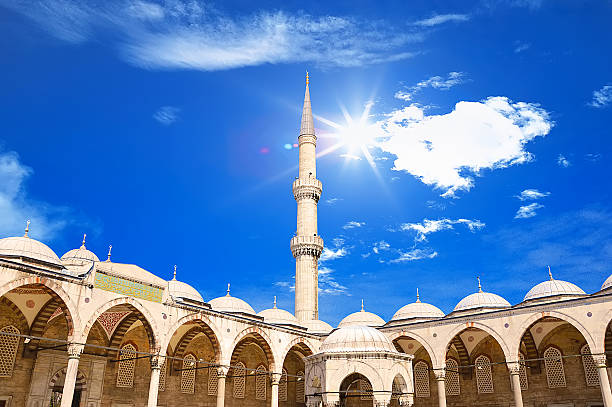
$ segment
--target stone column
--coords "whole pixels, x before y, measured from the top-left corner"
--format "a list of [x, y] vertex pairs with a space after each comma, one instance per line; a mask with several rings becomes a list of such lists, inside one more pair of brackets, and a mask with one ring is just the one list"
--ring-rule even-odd
[[147, 407], [157, 407], [158, 394], [159, 390], [159, 384], [161, 369], [165, 358], [158, 356], [153, 356], [150, 361], [151, 363], [151, 373], [149, 389], [148, 400]]
[[217, 370], [218, 379], [216, 407], [224, 407], [225, 391], [226, 383], [226, 379], [229, 369], [228, 367], [220, 366]]
[[279, 385], [282, 373], [271, 373], [270, 377], [271, 383], [271, 407], [278, 407], [279, 405]]
[[61, 402], [61, 407], [71, 407], [73, 399], [76, 380], [80, 356], [83, 350], [84, 345], [74, 343], [70, 343], [67, 350], [68, 354], [68, 360]]
[[435, 370], [435, 375], [437, 383], [438, 395], [438, 406], [441, 407], [446, 407], [446, 400], [445, 377], [445, 370]]
[[598, 370], [600, 385], [600, 390], [601, 388], [603, 402], [605, 407], [612, 407], [612, 393], [606, 367], [606, 355], [593, 355], [594, 361]]
[[515, 407], [523, 407], [522, 393], [521, 389], [520, 378], [520, 373], [521, 367], [519, 362], [508, 362], [507, 365], [510, 375], [511, 379], [514, 402]]

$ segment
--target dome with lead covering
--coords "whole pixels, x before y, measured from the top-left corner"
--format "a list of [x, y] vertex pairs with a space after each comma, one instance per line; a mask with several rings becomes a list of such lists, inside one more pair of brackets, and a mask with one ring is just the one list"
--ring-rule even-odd
[[64, 254], [61, 258], [62, 261], [75, 260], [85, 260], [99, 262], [100, 260], [94, 253], [90, 251], [86, 248], [85, 244], [86, 234], [83, 238], [82, 245], [77, 249], [73, 249]]
[[553, 279], [551, 271], [549, 266], [549, 280], [540, 283], [533, 287], [524, 297], [524, 301], [528, 301], [538, 299], [551, 297], [564, 296], [573, 297], [587, 295], [583, 290], [574, 284], [566, 281]]
[[300, 325], [297, 319], [294, 315], [287, 311], [282, 309], [277, 308], [276, 297], [274, 297], [274, 303], [273, 308], [264, 310], [256, 314], [264, 318], [264, 322], [272, 324], [285, 325]]
[[11, 237], [0, 239], [0, 256], [9, 259], [14, 259], [18, 261], [25, 259], [31, 262], [40, 263], [44, 265], [50, 265], [56, 268], [64, 268], [60, 260], [53, 250], [38, 240], [33, 239], [28, 236], [29, 228], [29, 220], [23, 237]]
[[427, 303], [424, 303], [420, 301], [418, 289], [417, 290], [417, 297], [416, 302], [408, 304], [398, 310], [394, 315], [390, 321], [413, 319], [411, 320], [420, 319], [429, 319], [440, 318], [445, 316], [444, 312], [435, 306]]
[[202, 297], [198, 291], [194, 288], [188, 284], [180, 281], [176, 280], [176, 267], [175, 265], [174, 270], [173, 280], [168, 281], [168, 292], [171, 297], [175, 299], [183, 299], [190, 300], [203, 303], [204, 301]]
[[321, 352], [337, 353], [354, 352], [397, 352], [392, 342], [382, 333], [374, 328], [366, 326], [348, 326], [337, 330], [330, 334], [323, 342], [320, 349]]
[[499, 295], [482, 291], [482, 288], [478, 277], [478, 292], [467, 296], [458, 303], [454, 309], [454, 311], [462, 311], [476, 309], [496, 309], [507, 308], [511, 306], [509, 302]]
[[234, 297], [230, 296], [230, 286], [228, 283], [228, 287], [226, 296], [216, 298], [209, 301], [209, 303], [214, 311], [218, 311], [232, 313], [239, 313], [256, 315], [255, 311], [248, 303], [241, 299]]
[[338, 328], [342, 328], [350, 326], [364, 326], [379, 327], [384, 325], [385, 321], [379, 316], [373, 313], [364, 311], [364, 307], [363, 300], [362, 301], [361, 310], [353, 313], [347, 316], [339, 323]]
[[328, 334], [334, 329], [331, 325], [321, 320], [310, 320], [308, 321], [304, 321], [300, 322], [300, 325], [306, 327], [308, 333], [317, 334]]

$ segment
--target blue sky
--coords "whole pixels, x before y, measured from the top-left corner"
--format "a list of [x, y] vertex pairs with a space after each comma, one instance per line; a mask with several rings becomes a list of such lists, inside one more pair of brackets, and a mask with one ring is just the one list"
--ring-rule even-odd
[[321, 264], [320, 318], [334, 324], [365, 301], [366, 308], [388, 320], [399, 307], [413, 301], [417, 286], [423, 299], [449, 312], [461, 298], [476, 290], [476, 275], [482, 278], [483, 288], [518, 304], [530, 287], [547, 278], [546, 264], [557, 278], [571, 281], [594, 293], [612, 270], [612, 209], [610, 205], [612, 81], [611, 31], [612, 3], [606, 1], [488, 0], [469, 2], [394, 1], [226, 2], [117, 0], [102, 2], [73, 2], [66, 0], [0, 0], [0, 122], [0, 236], [21, 235], [26, 219], [32, 219], [31, 234], [49, 244], [59, 255], [80, 244], [82, 233], [88, 234], [88, 247], [103, 258], [112, 242], [114, 261], [135, 263], [168, 280], [176, 263], [179, 278], [195, 286], [207, 300], [224, 294], [226, 282], [231, 282], [233, 294], [246, 300], [258, 311], [270, 306], [276, 294], [281, 307], [292, 310], [294, 262], [288, 245], [295, 228], [296, 206], [290, 186], [297, 173], [297, 140], [306, 69], [311, 73], [311, 93], [319, 146], [318, 173], [325, 188], [319, 206], [319, 230], [327, 245]]

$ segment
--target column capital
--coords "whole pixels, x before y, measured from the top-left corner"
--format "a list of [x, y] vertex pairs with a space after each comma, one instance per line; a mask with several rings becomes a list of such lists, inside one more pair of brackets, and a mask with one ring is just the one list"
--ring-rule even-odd
[[607, 359], [606, 355], [592, 355], [594, 362], [597, 368], [606, 368], [607, 366]]
[[519, 375], [521, 370], [521, 366], [520, 362], [507, 362], [507, 367], [511, 375]]
[[150, 358], [151, 369], [161, 369], [162, 366], [165, 361], [165, 357], [159, 355], [155, 355]]
[[434, 373], [436, 380], [441, 381], [445, 380], [445, 376], [446, 372], [445, 370], [440, 369], [438, 370], [434, 370]]
[[80, 356], [84, 349], [84, 345], [83, 344], [75, 343], [69, 343], [67, 347], [67, 351], [69, 359], [76, 359], [80, 358]]
[[223, 378], [224, 380], [227, 376], [230, 369], [228, 366], [218, 366], [217, 369], [217, 374], [218, 378]]
[[275, 372], [271, 372], [273, 373], [270, 373], [270, 382], [272, 386], [278, 386], [280, 382], [282, 377], [282, 373]]

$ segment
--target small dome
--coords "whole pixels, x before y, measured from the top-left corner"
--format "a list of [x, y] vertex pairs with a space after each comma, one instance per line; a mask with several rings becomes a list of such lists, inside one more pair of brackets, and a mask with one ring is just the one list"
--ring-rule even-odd
[[84, 235], [81, 247], [77, 249], [73, 249], [64, 254], [61, 258], [62, 261], [73, 260], [85, 260], [99, 262], [99, 258], [92, 252], [86, 249], [85, 242], [86, 235]]
[[264, 322], [272, 324], [285, 325], [299, 325], [297, 318], [292, 314], [288, 311], [277, 308], [276, 297], [275, 295], [274, 299], [273, 308], [264, 310], [258, 313], [257, 315], [264, 318]]
[[168, 292], [170, 296], [176, 299], [185, 299], [203, 303], [204, 301], [202, 297], [198, 291], [194, 288], [188, 284], [174, 279], [169, 281], [168, 282]]
[[374, 328], [366, 326], [348, 326], [335, 331], [324, 340], [319, 351], [332, 353], [355, 352], [397, 352], [392, 342], [382, 333]]
[[253, 308], [246, 302], [238, 298], [230, 296], [229, 283], [228, 288], [226, 296], [216, 298], [209, 301], [209, 303], [213, 310], [217, 311], [233, 313], [256, 314]]
[[612, 275], [606, 279], [601, 288], [601, 290], [605, 290], [612, 287]]
[[25, 258], [37, 262], [49, 264], [60, 268], [64, 268], [58, 256], [46, 245], [34, 239], [27, 237], [27, 232], [25, 237], [12, 237], [0, 239], [0, 257]]
[[339, 323], [338, 328], [341, 328], [351, 326], [367, 326], [378, 327], [384, 325], [385, 321], [379, 316], [375, 314], [364, 310], [363, 299], [362, 302], [362, 306], [360, 311], [351, 314], [347, 316]]
[[307, 333], [318, 334], [329, 334], [333, 329], [333, 327], [327, 323], [321, 320], [311, 320], [307, 321], [303, 321], [299, 324], [307, 328]]
[[528, 292], [524, 298], [524, 301], [527, 301], [542, 298], [558, 296], [576, 296], [587, 295], [584, 291], [572, 283], [565, 281], [553, 279], [552, 274], [549, 268], [549, 280], [543, 282], [536, 285]]
[[415, 319], [427, 319], [440, 318], [445, 316], [444, 312], [435, 306], [427, 303], [420, 302], [418, 287], [417, 289], [417, 297], [416, 302], [408, 304], [398, 310], [394, 315], [391, 320], [392, 321], [398, 320]]
[[479, 291], [464, 298], [458, 303], [454, 309], [454, 311], [460, 311], [483, 308], [486, 309], [493, 309], [506, 308], [511, 306], [509, 302], [502, 297], [493, 293], [483, 292], [480, 283], [480, 279], [478, 279], [478, 287]]

